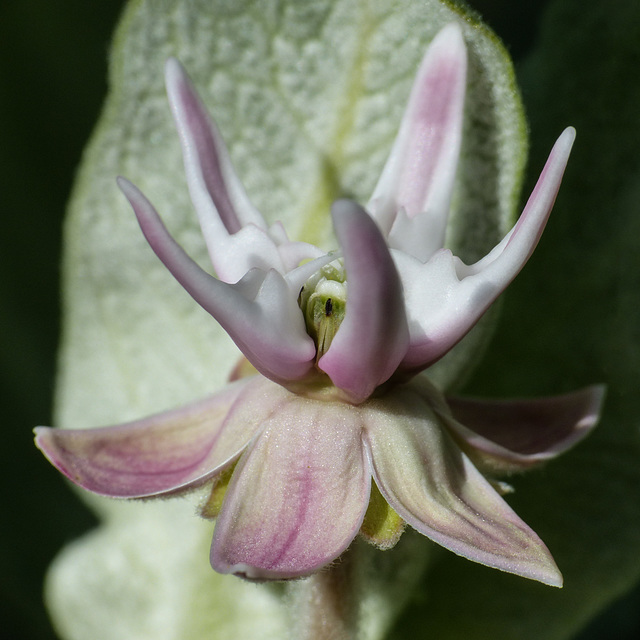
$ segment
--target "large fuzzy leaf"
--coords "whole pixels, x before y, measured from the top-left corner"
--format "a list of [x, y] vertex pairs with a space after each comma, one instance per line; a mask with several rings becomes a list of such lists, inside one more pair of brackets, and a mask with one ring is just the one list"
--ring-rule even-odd
[[[129, 208], [113, 182], [118, 174], [131, 179], [154, 201], [173, 235], [205, 267], [205, 250], [187, 194], [179, 146], [162, 85], [162, 64], [172, 54], [182, 61], [218, 123], [248, 193], [268, 221], [283, 220], [291, 237], [333, 248], [328, 209], [333, 199], [347, 194], [365, 203], [375, 184], [398, 127], [415, 71], [429, 41], [440, 27], [455, 19], [463, 23], [470, 51], [470, 77], [461, 169], [448, 236], [448, 244], [468, 262], [484, 254], [500, 239], [512, 221], [526, 149], [522, 113], [508, 56], [492, 35], [459, 7], [439, 1], [333, 0], [250, 1], [246, 0], [135, 0], [128, 6], [116, 36], [111, 61], [111, 93], [80, 170], [66, 225], [64, 277], [64, 332], [57, 400], [57, 424], [70, 429], [130, 420], [205, 395], [221, 386], [239, 354], [213, 320], [180, 289], [146, 245]], [[91, 504], [105, 521], [100, 530], [69, 547], [55, 564], [48, 581], [48, 596], [55, 622], [64, 638], [145, 639], [252, 637], [262, 624], [261, 638], [283, 637], [280, 601], [244, 583], [219, 577], [207, 567], [205, 524], [197, 520], [192, 502], [123, 505], [92, 498]], [[465, 375], [485, 339], [487, 323], [468, 338], [432, 372], [444, 387]], [[368, 624], [367, 637], [380, 637], [384, 626]], [[246, 612], [230, 606], [230, 602], [247, 602]], [[200, 571], [192, 575], [187, 569], [197, 563]]]

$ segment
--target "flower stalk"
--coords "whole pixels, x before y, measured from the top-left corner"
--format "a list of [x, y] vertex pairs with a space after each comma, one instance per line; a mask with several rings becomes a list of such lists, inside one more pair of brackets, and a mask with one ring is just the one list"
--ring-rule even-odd
[[353, 564], [356, 560], [348, 549], [337, 561], [328, 567], [302, 580], [290, 585], [291, 637], [301, 640], [350, 640], [357, 635], [357, 618], [356, 587], [354, 583], [354, 568]]

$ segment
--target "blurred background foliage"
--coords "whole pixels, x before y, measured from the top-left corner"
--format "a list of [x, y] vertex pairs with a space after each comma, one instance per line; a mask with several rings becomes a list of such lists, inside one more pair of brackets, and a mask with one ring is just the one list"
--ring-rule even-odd
[[[3, 439], [0, 449], [0, 636], [13, 640], [50, 640], [54, 637], [42, 603], [42, 577], [57, 549], [93, 525], [94, 519], [32, 445], [31, 427], [50, 422], [60, 312], [58, 295], [62, 221], [74, 174], [104, 99], [109, 41], [124, 2], [120, 0], [22, 0], [18, 2], [0, 2], [0, 209], [4, 226], [0, 238], [0, 393]], [[616, 155], [614, 135], [623, 140], [640, 110], [640, 76], [623, 73], [640, 61], [640, 5], [634, 0], [619, 0], [615, 5], [601, 0], [585, 3], [577, 16], [574, 0], [473, 0], [472, 5], [505, 42], [515, 60], [532, 129], [532, 173], [540, 166], [552, 140], [567, 123], [576, 125], [580, 134], [572, 163], [591, 170], [591, 174], [572, 170], [565, 188], [581, 195], [580, 210], [564, 221], [554, 218], [532, 263], [508, 294], [501, 327], [521, 324], [526, 332], [539, 330], [550, 353], [555, 341], [563, 340], [556, 363], [537, 357], [537, 342], [522, 343], [521, 333], [500, 332], [479, 373], [469, 384], [473, 390], [490, 393], [541, 393], [568, 389], [581, 381], [584, 368], [610, 382], [613, 399], [638, 394], [628, 370], [636, 360], [624, 352], [637, 350], [640, 285], [633, 245], [639, 246], [640, 236], [630, 233], [635, 225], [616, 225], [615, 216], [602, 228], [589, 219], [577, 229], [580, 211], [596, 206], [606, 211], [603, 187], [592, 198], [591, 187], [601, 177], [618, 199], [627, 198], [630, 221], [640, 205], [640, 190], [627, 188], [624, 195], [615, 190], [625, 186], [616, 172], [623, 161], [634, 167], [640, 163], [638, 146], [634, 158], [629, 143]], [[579, 640], [636, 638], [640, 625], [640, 592], [637, 588], [594, 615], [591, 625], [579, 636]], [[565, 268], [568, 261], [555, 259], [566, 241], [568, 256], [575, 256], [576, 288], [590, 298], [588, 304], [576, 307], [570, 295], [563, 307], [561, 290], [554, 290], [555, 268]], [[555, 37], [576, 40], [572, 57], [550, 53], [547, 60], [536, 51], [542, 24], [549, 39], [555, 20], [565, 27], [555, 30]], [[609, 65], [594, 75], [594, 86], [574, 86], [572, 67], [597, 64]], [[587, 350], [583, 342], [595, 334], [574, 329], [588, 314], [605, 338]], [[614, 10], [627, 33], [616, 51], [606, 31], [617, 27], [605, 17]], [[604, 37], [594, 39], [589, 56], [578, 54], [590, 44], [569, 26], [574, 23]], [[511, 376], [507, 359], [531, 361], [529, 375]], [[567, 363], [566, 354], [582, 340], [581, 359]], [[617, 354], [626, 357], [627, 367], [616, 369]], [[505, 371], [487, 383], [486, 371]], [[601, 269], [610, 275], [594, 281]], [[553, 317], [554, 323], [543, 324], [544, 315]], [[588, 77], [583, 68], [577, 83]], [[619, 326], [608, 321], [621, 316]]]

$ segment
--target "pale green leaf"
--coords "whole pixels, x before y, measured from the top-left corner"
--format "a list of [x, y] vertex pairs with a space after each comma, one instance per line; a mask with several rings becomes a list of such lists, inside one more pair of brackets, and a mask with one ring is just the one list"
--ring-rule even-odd
[[[249, 195], [270, 222], [282, 219], [291, 236], [334, 249], [328, 213], [331, 200], [346, 194], [366, 203], [393, 141], [416, 69], [429, 41], [440, 28], [454, 19], [463, 23], [470, 52], [470, 78], [463, 154], [447, 244], [468, 261], [490, 250], [512, 223], [526, 150], [522, 112], [508, 57], [492, 35], [459, 7], [440, 1], [332, 0], [247, 1], [233, 0], [136, 0], [129, 4], [116, 35], [111, 60], [111, 89], [100, 123], [86, 152], [74, 191], [66, 226], [64, 277], [64, 331], [57, 399], [57, 424], [70, 429], [120, 422], [171, 407], [217, 390], [224, 382], [240, 353], [213, 320], [176, 284], [145, 243], [127, 203], [114, 185], [117, 174], [129, 178], [149, 196], [180, 243], [206, 268], [205, 250], [188, 197], [178, 142], [163, 89], [163, 63], [169, 55], [180, 58], [220, 127]], [[48, 581], [48, 597], [56, 623], [65, 638], [165, 640], [222, 637], [255, 638], [255, 626], [264, 627], [260, 638], [282, 638], [282, 608], [271, 592], [215, 575], [208, 566], [207, 545], [212, 526], [197, 519], [193, 503], [123, 504], [94, 499], [91, 503], [107, 522], [96, 532], [68, 548], [57, 561]], [[447, 387], [467, 373], [489, 329], [486, 322], [433, 371], [434, 378]], [[367, 627], [368, 638], [379, 637], [390, 616], [379, 613], [380, 624]], [[234, 605], [246, 601], [246, 611]]]

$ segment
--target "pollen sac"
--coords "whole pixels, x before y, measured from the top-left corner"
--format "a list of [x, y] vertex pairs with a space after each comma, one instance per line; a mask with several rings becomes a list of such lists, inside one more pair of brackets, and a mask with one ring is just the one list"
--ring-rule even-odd
[[308, 334], [313, 338], [316, 344], [316, 362], [326, 353], [344, 318], [346, 309], [347, 286], [345, 272], [341, 263], [337, 261], [322, 268], [307, 281], [301, 290], [298, 301], [304, 316]]

